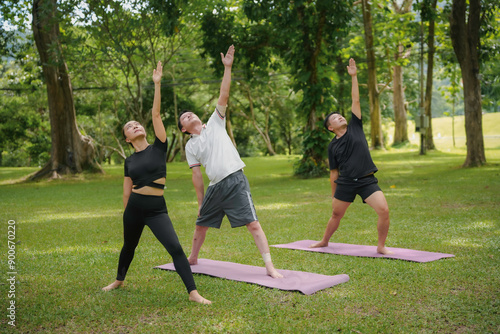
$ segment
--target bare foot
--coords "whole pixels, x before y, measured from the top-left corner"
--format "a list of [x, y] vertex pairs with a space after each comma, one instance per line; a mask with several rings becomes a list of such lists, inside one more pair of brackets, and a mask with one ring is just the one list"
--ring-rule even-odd
[[188, 258], [188, 261], [190, 265], [197, 265], [198, 263], [198, 259], [193, 257], [191, 257], [191, 254]]
[[211, 301], [204, 298], [199, 294], [197, 290], [194, 290], [190, 292], [189, 296], [189, 300], [192, 301], [202, 304], [204, 304], [208, 305], [212, 303]]
[[116, 281], [109, 285], [101, 289], [104, 291], [109, 291], [121, 287], [119, 286], [123, 286], [123, 281], [116, 280]]
[[271, 261], [267, 262], [266, 263], [266, 269], [267, 275], [271, 276], [273, 278], [283, 278], [283, 275], [278, 272], [274, 267], [274, 266]]
[[385, 247], [377, 247], [377, 253], [384, 254], [382, 255], [387, 255], [394, 254], [393, 252], [389, 250]]
[[267, 270], [267, 275], [271, 276], [273, 278], [283, 278], [283, 275], [279, 273], [279, 272], [274, 269], [271, 271]]
[[309, 246], [309, 248], [313, 248], [326, 247], [328, 246], [328, 242], [320, 241], [318, 242], [313, 244]]

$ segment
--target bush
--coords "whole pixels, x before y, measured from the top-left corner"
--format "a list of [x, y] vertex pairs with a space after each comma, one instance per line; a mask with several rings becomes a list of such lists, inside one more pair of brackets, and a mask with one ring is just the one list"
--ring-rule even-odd
[[317, 130], [306, 130], [303, 135], [303, 149], [304, 153], [302, 158], [294, 164], [294, 175], [304, 178], [310, 178], [323, 177], [328, 175], [328, 166], [326, 162], [327, 150], [327, 146], [332, 136], [327, 132], [323, 130], [322, 126], [319, 121], [317, 125]]

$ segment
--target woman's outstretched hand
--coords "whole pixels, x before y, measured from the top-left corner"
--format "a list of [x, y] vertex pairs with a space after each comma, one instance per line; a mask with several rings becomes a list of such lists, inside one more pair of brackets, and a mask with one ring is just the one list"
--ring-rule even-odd
[[158, 61], [157, 68], [153, 70], [153, 75], [152, 80], [153, 78], [154, 83], [159, 83], [161, 82], [162, 72], [162, 66], [161, 61]]
[[223, 55], [225, 54], [221, 53], [221, 58], [223, 65], [227, 67], [231, 67], [233, 63], [234, 58], [234, 54], [235, 50], [234, 45], [231, 45], [228, 49], [228, 50], [225, 56]]

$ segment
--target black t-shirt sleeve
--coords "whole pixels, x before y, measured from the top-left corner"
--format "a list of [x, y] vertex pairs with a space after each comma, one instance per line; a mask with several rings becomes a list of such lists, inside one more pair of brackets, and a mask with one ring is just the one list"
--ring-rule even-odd
[[157, 137], [155, 137], [155, 142], [154, 140], [153, 146], [159, 148], [164, 151], [166, 152], [168, 148], [168, 139], [166, 139], [164, 143]]
[[337, 169], [338, 169], [338, 163], [335, 157], [334, 150], [335, 146], [332, 139], [328, 147], [328, 152], [329, 166], [330, 170]]
[[361, 127], [362, 130], [362, 119], [357, 117], [354, 113], [350, 113], [352, 114], [351, 116], [351, 120], [350, 122], [354, 125], [358, 127]]
[[128, 166], [128, 159], [125, 159], [124, 168], [124, 175], [125, 177], [129, 177]]

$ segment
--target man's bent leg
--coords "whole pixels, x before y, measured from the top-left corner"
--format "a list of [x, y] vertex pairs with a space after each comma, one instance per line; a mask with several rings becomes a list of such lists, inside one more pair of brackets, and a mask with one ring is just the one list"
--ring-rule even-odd
[[263, 230], [259, 222], [257, 220], [246, 225], [247, 228], [252, 235], [259, 250], [264, 259], [265, 263], [266, 270], [268, 275], [274, 278], [282, 278], [283, 276], [275, 269], [271, 259], [270, 258], [270, 251], [267, 239]]
[[188, 258], [189, 263], [192, 265], [196, 265], [197, 263], [199, 252], [203, 243], [204, 243], [207, 231], [209, 227], [196, 225], [195, 231], [193, 236], [191, 253]]
[[312, 248], [323, 247], [328, 246], [329, 241], [332, 236], [338, 228], [341, 220], [343, 217], [347, 209], [352, 203], [339, 200], [334, 197], [332, 204], [333, 208], [332, 215], [329, 220], [325, 231], [322, 240], [308, 247]]
[[388, 205], [385, 197], [382, 191], [377, 191], [364, 200], [374, 209], [378, 216], [377, 228], [378, 232], [378, 237], [377, 252], [383, 254], [389, 254], [393, 253], [385, 248], [385, 243], [388, 233], [390, 222]]

